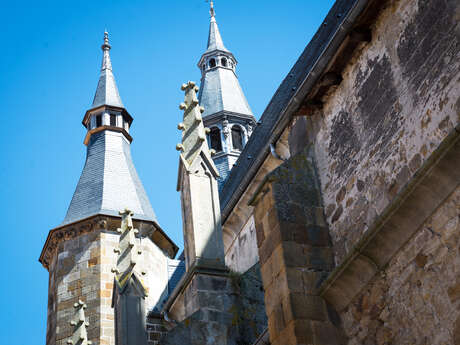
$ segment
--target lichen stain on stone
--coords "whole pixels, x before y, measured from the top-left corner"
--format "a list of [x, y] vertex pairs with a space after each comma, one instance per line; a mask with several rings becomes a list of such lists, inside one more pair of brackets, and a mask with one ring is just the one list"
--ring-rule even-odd
[[439, 107], [440, 111], [442, 111], [445, 105], [448, 104], [449, 100], [449, 99], [447, 96], [445, 97], [441, 99], [440, 99], [439, 103]]
[[370, 145], [374, 145], [380, 138], [385, 144], [396, 133], [399, 127], [399, 115], [401, 106], [396, 103], [398, 96], [394, 80], [390, 61], [387, 55], [383, 55], [380, 59], [376, 58], [368, 61], [369, 68], [372, 68], [367, 78], [359, 85], [358, 94], [359, 101], [358, 106], [360, 112], [364, 134], [368, 138], [362, 138]]
[[332, 157], [340, 157], [340, 160], [336, 161], [338, 174], [341, 175], [347, 168], [352, 161], [351, 157], [360, 150], [360, 143], [357, 135], [354, 130], [350, 114], [342, 110], [333, 120], [332, 124], [331, 135], [329, 146], [329, 155]]
[[420, 124], [422, 129], [426, 129], [431, 121], [431, 110], [429, 109], [428, 108], [425, 114], [422, 118]]

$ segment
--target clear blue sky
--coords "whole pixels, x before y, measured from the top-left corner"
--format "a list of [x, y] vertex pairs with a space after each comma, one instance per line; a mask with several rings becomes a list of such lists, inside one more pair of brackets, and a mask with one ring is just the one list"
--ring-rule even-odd
[[[133, 136], [132, 151], [134, 162], [161, 225], [173, 240], [182, 248], [182, 236], [179, 194], [175, 191], [178, 161], [175, 145], [181, 138], [175, 126], [182, 119], [178, 105], [184, 97], [179, 85], [188, 80], [199, 81], [200, 75], [196, 64], [205, 49], [209, 24], [208, 5], [204, 0], [169, 1], [136, 0], [124, 1], [0, 1], [0, 102], [2, 117], [0, 186], [0, 203], [2, 214], [0, 250], [2, 270], [0, 289], [2, 311], [0, 315], [0, 344], [45, 344], [48, 273], [37, 260], [49, 230], [60, 224], [64, 217], [85, 161], [84, 130], [81, 121], [93, 98], [99, 75], [103, 32], [106, 27], [110, 35], [112, 65], [123, 103], [134, 118], [131, 132]], [[225, 45], [238, 59], [237, 75], [255, 116], [259, 117], [282, 80], [299, 56], [332, 5], [332, 0], [249, 1], [237, 0], [215, 0], [216, 16]]]

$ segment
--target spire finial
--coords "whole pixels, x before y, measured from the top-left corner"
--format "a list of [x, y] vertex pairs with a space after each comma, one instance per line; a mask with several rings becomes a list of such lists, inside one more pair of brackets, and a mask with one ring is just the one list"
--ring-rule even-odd
[[105, 29], [104, 36], [104, 42], [101, 48], [103, 51], [103, 57], [102, 66], [101, 70], [107, 70], [105, 69], [112, 70], [112, 67], [109, 52], [111, 48], [111, 46], [109, 43], [109, 38], [108, 34], [107, 29]]
[[211, 17], [215, 17], [215, 13], [214, 9], [213, 0], [210, 0], [210, 13]]
[[104, 43], [101, 48], [102, 48], [103, 51], [108, 50], [112, 49], [111, 48], [110, 44], [109, 43], [109, 38], [107, 29], [105, 29], [104, 36]]

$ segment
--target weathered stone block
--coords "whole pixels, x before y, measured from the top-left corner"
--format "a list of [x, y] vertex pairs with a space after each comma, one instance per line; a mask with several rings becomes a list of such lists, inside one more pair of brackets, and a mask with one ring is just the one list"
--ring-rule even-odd
[[333, 325], [329, 323], [323, 322], [311, 321], [312, 325], [314, 344], [323, 345], [345, 345], [349, 343], [345, 335], [338, 329]]
[[284, 311], [285, 319], [289, 322], [293, 320], [312, 320], [325, 321], [328, 319], [325, 301], [322, 297], [319, 296], [307, 295], [303, 293], [291, 292], [287, 298], [283, 302], [283, 307]]
[[303, 245], [292, 241], [283, 241], [283, 253], [284, 263], [286, 267], [306, 267], [309, 262], [309, 258], [307, 258], [305, 254]]
[[260, 263], [263, 265], [265, 262], [270, 256], [274, 250], [281, 241], [281, 234], [279, 230], [279, 225], [277, 228], [271, 229], [270, 234], [266, 235], [265, 240], [262, 245], [259, 249], [259, 255]]

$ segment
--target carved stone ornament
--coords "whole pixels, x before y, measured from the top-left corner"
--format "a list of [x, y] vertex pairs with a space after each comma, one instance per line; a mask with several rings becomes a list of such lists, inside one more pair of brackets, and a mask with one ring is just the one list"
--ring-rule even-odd
[[90, 341], [88, 341], [87, 331], [86, 329], [89, 324], [86, 320], [84, 311], [87, 307], [85, 303], [80, 300], [74, 304], [74, 309], [75, 309], [72, 321], [70, 321], [70, 325], [72, 328], [72, 336], [68, 339], [66, 343], [70, 345], [90, 345], [93, 343]]
[[222, 124], [223, 128], [222, 132], [225, 138], [226, 139], [227, 139], [230, 133], [230, 129], [228, 120], [224, 119], [226, 120], [223, 120]]
[[251, 136], [252, 133], [254, 128], [252, 124], [250, 122], [247, 126], [247, 133], [248, 137]]

